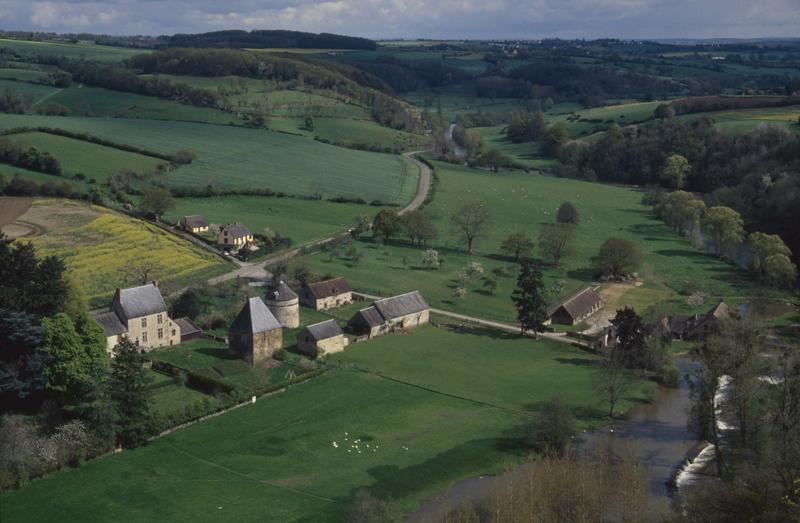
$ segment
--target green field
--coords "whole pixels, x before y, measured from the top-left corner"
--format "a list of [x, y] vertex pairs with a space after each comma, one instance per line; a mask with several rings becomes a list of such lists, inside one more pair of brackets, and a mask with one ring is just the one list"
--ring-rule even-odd
[[0, 68], [0, 78], [7, 79], [11, 79], [29, 82], [36, 82], [44, 78], [45, 76], [43, 72], [39, 70], [33, 69], [9, 68]]
[[0, 39], [0, 49], [7, 49], [23, 55], [56, 55], [74, 59], [85, 59], [103, 61], [120, 61], [135, 55], [149, 52], [149, 50], [107, 46], [87, 42], [75, 43], [44, 41], [35, 41], [4, 39]]
[[32, 147], [51, 153], [58, 159], [63, 171], [63, 178], [71, 178], [75, 175], [80, 173], [85, 175], [88, 180], [94, 178], [97, 182], [103, 183], [114, 174], [123, 170], [129, 170], [142, 174], [154, 172], [159, 164], [167, 163], [163, 159], [147, 156], [62, 136], [38, 132], [9, 135], [6, 139], [25, 147]]
[[[699, 251], [657, 219], [647, 206], [640, 204], [641, 192], [635, 189], [515, 172], [490, 173], [436, 162], [438, 181], [434, 201], [426, 207], [437, 225], [440, 238], [430, 244], [439, 250], [444, 262], [440, 269], [427, 270], [421, 265], [422, 250], [414, 247], [393, 245], [386, 246], [360, 242], [361, 259], [357, 264], [342, 257], [331, 261], [325, 253], [308, 257], [311, 268], [319, 273], [344, 274], [355, 289], [385, 295], [419, 289], [431, 305], [460, 312], [509, 321], [515, 318], [509, 296], [515, 284], [515, 272], [499, 278], [496, 294], [488, 294], [479, 277], [469, 285], [467, 295], [460, 300], [452, 297], [458, 275], [469, 262], [476, 261], [482, 264], [488, 277], [492, 268], [514, 264], [488, 257], [500, 254], [499, 245], [510, 232], [519, 231], [528, 232], [535, 240], [543, 223], [554, 223], [557, 207], [564, 201], [573, 201], [582, 219], [577, 231], [574, 254], [563, 261], [560, 268], [546, 268], [545, 275], [549, 281], [560, 279], [565, 281], [565, 296], [582, 288], [593, 280], [591, 260], [605, 239], [614, 235], [634, 241], [643, 254], [643, 263], [639, 273], [645, 284], [626, 295], [626, 299], [637, 301], [644, 307], [659, 301], [676, 300], [673, 304], [676, 308], [686, 308], [685, 302], [676, 295], [701, 290], [716, 298], [747, 295], [755, 289], [755, 283], [746, 272]], [[492, 222], [485, 236], [476, 242], [476, 255], [467, 257], [450, 224], [450, 216], [465, 202], [485, 200], [492, 214]], [[637, 294], [647, 295], [642, 299], [637, 298]]]
[[749, 132], [759, 125], [784, 125], [793, 132], [800, 132], [798, 121], [800, 117], [800, 105], [783, 107], [752, 109], [712, 112], [713, 113], [700, 113], [681, 116], [680, 118], [691, 120], [706, 117], [712, 118], [718, 128], [737, 134], [741, 134]]
[[71, 116], [84, 116], [126, 118], [135, 118], [213, 123], [225, 125], [238, 123], [235, 115], [216, 109], [188, 105], [155, 97], [86, 86], [78, 84], [52, 94], [42, 105], [49, 103], [61, 104], [69, 108]]
[[409, 202], [415, 193], [418, 175], [417, 170], [399, 156], [351, 150], [324, 144], [306, 138], [261, 130], [183, 122], [128, 119], [55, 117], [19, 115], [4, 115], [0, 127], [49, 126], [96, 135], [111, 140], [168, 153], [187, 147], [197, 153], [198, 157], [193, 163], [170, 174], [167, 178], [167, 185], [203, 188], [209, 184], [222, 188], [258, 188], [302, 195], [319, 192], [326, 198], [341, 196], [401, 204]]
[[[408, 335], [391, 336], [353, 346], [337, 359], [342, 363], [371, 369], [368, 373], [351, 370], [335, 371], [257, 403], [201, 423], [158, 440], [145, 447], [88, 463], [79, 469], [62, 471], [2, 496], [2, 516], [12, 521], [114, 520], [143, 521], [158, 519], [204, 521], [340, 521], [356, 488], [366, 487], [380, 497], [393, 497], [405, 511], [460, 478], [495, 472], [524, 458], [527, 451], [519, 442], [531, 413], [554, 394], [562, 394], [568, 404], [581, 407], [576, 413], [582, 428], [603, 423], [605, 407], [595, 393], [592, 357], [567, 345], [484, 332], [459, 334], [427, 327]], [[642, 399], [652, 384], [645, 383], [624, 404]], [[61, 508], [56, 516], [50, 508], [55, 504]], [[391, 379], [377, 377], [378, 370]]]
[[18, 173], [22, 178], [34, 181], [40, 184], [50, 182], [58, 184], [68, 183], [71, 189], [78, 193], [85, 193], [90, 189], [91, 185], [79, 180], [69, 179], [62, 177], [28, 170], [5, 164], [0, 163], [0, 173], [5, 177], [6, 181], [10, 181]]
[[138, 283], [125, 274], [126, 268], [144, 258], [159, 265], [151, 277], [158, 280], [165, 293], [206, 279], [230, 270], [230, 266], [217, 256], [153, 225], [103, 208], [73, 201], [43, 199], [34, 201], [33, 206], [18, 219], [35, 227], [37, 235], [25, 237], [22, 241], [31, 241], [41, 255], [56, 255], [64, 258], [68, 271], [82, 286], [94, 306], [106, 306], [115, 288]]
[[51, 86], [24, 82], [5, 79], [0, 79], [0, 93], [4, 93], [8, 91], [30, 96], [31, 101], [34, 103], [49, 101], [50, 98], [57, 93], [61, 89]]
[[516, 163], [527, 168], [537, 169], [541, 169], [545, 170], [555, 165], [557, 161], [553, 159], [543, 158], [540, 153], [540, 145], [534, 142], [522, 143], [514, 143], [506, 139], [504, 131], [505, 125], [474, 128], [480, 133], [485, 150], [497, 149], [509, 157]]
[[287, 198], [251, 196], [222, 196], [207, 198], [176, 198], [176, 208], [165, 216], [165, 220], [176, 222], [185, 215], [202, 214], [207, 222], [223, 225], [234, 221], [243, 222], [252, 232], [259, 233], [268, 228], [292, 239], [294, 245], [300, 245], [310, 241], [327, 237], [347, 230], [352, 225], [354, 216], [363, 214], [371, 216], [379, 211], [380, 207], [347, 203]]

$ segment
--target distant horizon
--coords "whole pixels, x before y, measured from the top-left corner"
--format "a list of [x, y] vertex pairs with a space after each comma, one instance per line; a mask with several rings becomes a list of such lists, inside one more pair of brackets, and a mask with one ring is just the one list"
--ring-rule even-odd
[[201, 33], [233, 27], [249, 30], [274, 27], [317, 33], [325, 32], [379, 39], [531, 40], [553, 38], [572, 39], [581, 38], [590, 39], [615, 38], [631, 40], [688, 39], [784, 39], [800, 37], [800, 3], [796, 0], [763, 0], [755, 4], [749, 0], [705, 0], [701, 3], [691, 0], [574, 0], [567, 2], [556, 0], [442, 0], [434, 4], [423, 0], [230, 0], [222, 3], [214, 0], [5, 0], [0, 5], [0, 26], [11, 27], [16, 31], [71, 33], [87, 32], [120, 36], [160, 36], [181, 33]]

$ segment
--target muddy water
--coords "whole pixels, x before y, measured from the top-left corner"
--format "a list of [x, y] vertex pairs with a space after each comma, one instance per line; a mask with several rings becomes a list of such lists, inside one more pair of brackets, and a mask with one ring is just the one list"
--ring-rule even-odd
[[[583, 434], [579, 449], [591, 456], [603, 452], [609, 452], [612, 457], [622, 458], [635, 456], [647, 466], [651, 490], [657, 496], [669, 497], [670, 489], [669, 484], [679, 466], [698, 449], [697, 435], [688, 428], [689, 409], [691, 405], [689, 384], [683, 377], [692, 370], [694, 363], [684, 358], [676, 361], [681, 377], [679, 388], [658, 387], [652, 402], [634, 407], [621, 419], [609, 426], [594, 432]], [[467, 502], [478, 502], [487, 498], [502, 475], [476, 477], [457, 482], [449, 490], [426, 501], [407, 520], [412, 523], [420, 523], [424, 521], [433, 521], [447, 510]], [[535, 463], [521, 465], [521, 467], [535, 466]]]

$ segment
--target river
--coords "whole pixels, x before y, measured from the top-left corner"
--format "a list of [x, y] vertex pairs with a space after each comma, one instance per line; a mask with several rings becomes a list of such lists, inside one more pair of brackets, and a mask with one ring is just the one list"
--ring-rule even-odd
[[[696, 433], [689, 428], [688, 420], [691, 404], [689, 382], [684, 378], [697, 365], [687, 358], [681, 358], [676, 361], [681, 377], [679, 387], [674, 388], [659, 386], [651, 402], [633, 407], [621, 418], [605, 428], [582, 435], [579, 451], [594, 455], [605, 450], [615, 457], [635, 456], [647, 467], [651, 491], [655, 495], [666, 498], [670, 495], [672, 481], [679, 467], [696, 454], [700, 447]], [[449, 490], [422, 503], [418, 510], [408, 516], [409, 523], [420, 523], [424, 521], [434, 521], [447, 510], [468, 502], [480, 502], [488, 497], [495, 483], [506, 475], [517, 472], [513, 470], [498, 476], [481, 476], [458, 481]], [[519, 467], [535, 466], [535, 462], [523, 464]]]

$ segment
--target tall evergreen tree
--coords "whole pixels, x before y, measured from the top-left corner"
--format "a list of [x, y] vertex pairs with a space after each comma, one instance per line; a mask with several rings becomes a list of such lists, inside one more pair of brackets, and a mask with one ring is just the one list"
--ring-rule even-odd
[[624, 366], [628, 368], [644, 368], [646, 365], [646, 338], [647, 334], [646, 329], [641, 317], [637, 314], [633, 308], [626, 307], [617, 311], [616, 316], [610, 322], [614, 327], [616, 335], [616, 350], [620, 351]]
[[117, 417], [115, 427], [117, 442], [124, 447], [134, 447], [144, 441], [150, 433], [151, 409], [152, 398], [149, 388], [149, 378], [144, 366], [145, 359], [136, 346], [126, 337], [114, 348], [115, 356], [111, 364], [111, 372], [110, 383], [111, 397]]
[[538, 339], [538, 333], [544, 331], [544, 322], [548, 319], [547, 308], [548, 295], [543, 282], [541, 270], [532, 262], [523, 262], [521, 266], [516, 289], [512, 292], [512, 300], [516, 307], [522, 335], [529, 331], [533, 331]]

